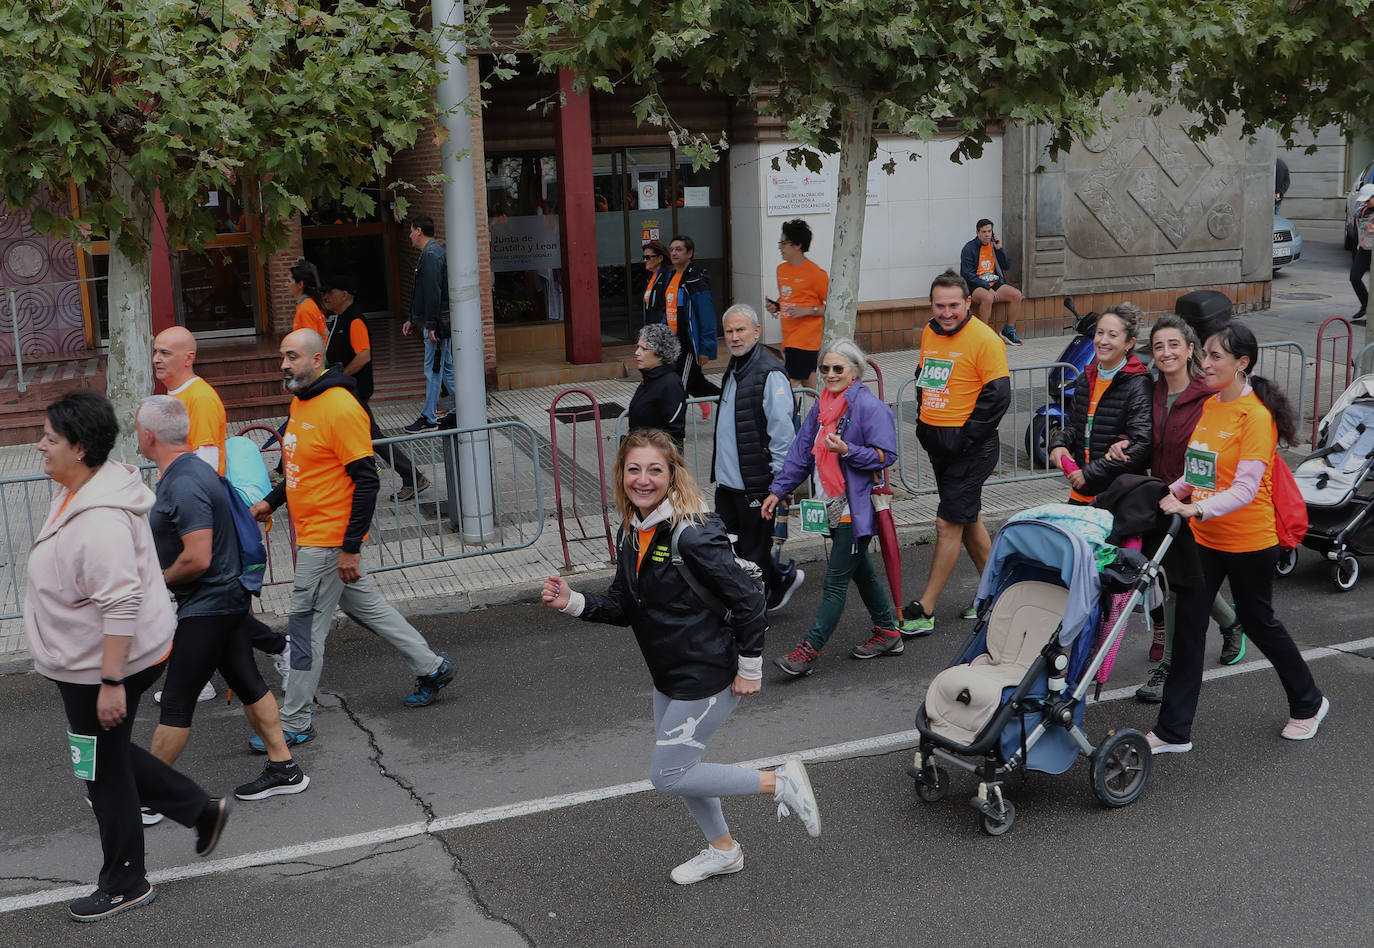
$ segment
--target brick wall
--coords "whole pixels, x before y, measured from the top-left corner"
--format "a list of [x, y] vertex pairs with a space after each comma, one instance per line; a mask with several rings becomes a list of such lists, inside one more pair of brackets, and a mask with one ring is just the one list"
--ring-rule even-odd
[[297, 298], [291, 290], [290, 267], [294, 266], [303, 254], [303, 242], [299, 215], [295, 215], [287, 222], [289, 243], [269, 256], [264, 270], [267, 287], [268, 306], [267, 323], [271, 335], [279, 337], [291, 332]]

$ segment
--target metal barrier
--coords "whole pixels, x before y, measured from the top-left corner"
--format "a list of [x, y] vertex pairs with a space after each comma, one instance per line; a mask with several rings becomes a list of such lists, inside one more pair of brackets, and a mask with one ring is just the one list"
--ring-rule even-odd
[[610, 559], [615, 560], [614, 540], [610, 526], [606, 490], [606, 471], [599, 402], [591, 392], [582, 388], [568, 388], [558, 393], [552, 401], [548, 410], [550, 431], [551, 455], [555, 497], [555, 508], [564, 558], [565, 568], [571, 568], [572, 563], [568, 544], [568, 536], [562, 492], [562, 465], [558, 443], [559, 403], [569, 395], [580, 395], [587, 399], [589, 405], [584, 408], [564, 409], [563, 420], [572, 425], [571, 486], [571, 512], [582, 534], [573, 540], [590, 540], [599, 538], [589, 534], [577, 508], [577, 485], [579, 466], [577, 462], [578, 422], [593, 419], [595, 426], [596, 468], [599, 491], [600, 510]]
[[[1338, 396], [1353, 380], [1353, 326], [1345, 317], [1335, 316], [1324, 321], [1318, 331], [1316, 345], [1316, 363], [1314, 373], [1313, 411], [1312, 420], [1312, 448], [1316, 449], [1320, 419], [1323, 414], [1322, 383], [1323, 367], [1325, 360], [1323, 344], [1329, 343], [1331, 354], [1331, 377], [1328, 386], [1326, 405], [1330, 406]], [[1338, 361], [1344, 367], [1344, 383], [1339, 391], [1334, 387], [1338, 376], [1335, 370]], [[1340, 324], [1335, 333], [1328, 338], [1328, 327], [1335, 323]], [[1344, 341], [1344, 357], [1340, 357], [1340, 345]]]
[[[1058, 477], [1061, 473], [1048, 465], [1046, 445], [1060, 426], [1059, 418], [1067, 416], [1070, 401], [1065, 391], [1076, 383], [1079, 376], [1077, 368], [1069, 363], [1054, 362], [1012, 368], [1010, 372], [1011, 402], [999, 426], [1001, 449], [996, 471], [985, 483], [991, 485]], [[936, 491], [934, 477], [915, 438], [918, 409], [916, 398], [916, 378], [906, 380], [897, 393], [896, 418], [899, 457], [897, 476], [903, 487], [912, 494], [929, 494]]]
[[[1279, 385], [1294, 403], [1300, 430], [1303, 423], [1306, 400], [1306, 357], [1304, 348], [1294, 340], [1258, 344], [1258, 355], [1254, 372]], [[1294, 384], [1294, 368], [1296, 364], [1296, 384]]]

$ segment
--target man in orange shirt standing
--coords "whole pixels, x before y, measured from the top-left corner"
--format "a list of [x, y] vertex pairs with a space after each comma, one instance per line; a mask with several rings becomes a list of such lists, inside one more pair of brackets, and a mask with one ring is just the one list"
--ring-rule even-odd
[[[936, 277], [929, 291], [933, 317], [922, 333], [919, 365], [916, 373], [919, 405], [917, 437], [930, 459], [939, 497], [936, 515], [937, 541], [927, 585], [920, 597], [907, 605], [898, 628], [907, 636], [926, 635], [933, 631], [935, 605], [953, 571], [962, 544], [980, 576], [990, 551], [991, 539], [981, 519], [981, 490], [1001, 458], [998, 426], [1010, 403], [1010, 377], [1004, 344], [992, 329], [971, 314], [969, 288], [959, 274], [949, 270]], [[977, 618], [966, 609], [962, 618]]]
[[806, 257], [812, 241], [812, 231], [805, 220], [795, 219], [783, 223], [778, 246], [784, 261], [777, 268], [779, 299], [765, 301], [768, 312], [780, 315], [786, 371], [794, 386], [814, 387], [818, 353], [822, 342], [826, 301], [828, 294], [828, 276], [826, 271]]
[[[443, 655], [434, 653], [419, 632], [382, 598], [360, 564], [360, 549], [371, 524], [380, 484], [373, 452], [370, 417], [354, 395], [355, 380], [337, 365], [325, 366], [325, 341], [311, 329], [290, 333], [281, 343], [283, 387], [294, 396], [282, 444], [285, 479], [251, 509], [255, 518], [264, 523], [283, 502], [287, 503], [297, 534], [297, 557], [288, 628], [291, 671], [280, 715], [288, 748], [314, 738], [312, 704], [323, 668], [325, 642], [336, 608], [343, 606], [344, 612], [398, 649], [406, 658], [416, 679], [415, 691], [403, 699], [407, 707], [426, 707], [455, 676], [454, 664]], [[260, 737], [249, 741], [254, 751], [266, 752]]]
[[194, 373], [196, 342], [192, 333], [182, 326], [173, 326], [159, 333], [154, 340], [152, 361], [155, 378], [165, 386], [168, 392], [186, 407], [190, 420], [188, 444], [195, 454], [215, 468], [220, 475], [225, 474], [225, 443], [227, 435], [227, 414], [222, 401], [213, 387]]
[[976, 307], [981, 321], [990, 325], [994, 302], [1007, 303], [1007, 322], [999, 334], [1008, 345], [1021, 346], [1022, 342], [1016, 332], [1015, 324], [1020, 312], [1023, 295], [1018, 289], [1006, 282], [1005, 271], [1009, 263], [1000, 238], [995, 232], [993, 221], [985, 218], [977, 221], [975, 238], [962, 248], [960, 274], [971, 289], [973, 303]]

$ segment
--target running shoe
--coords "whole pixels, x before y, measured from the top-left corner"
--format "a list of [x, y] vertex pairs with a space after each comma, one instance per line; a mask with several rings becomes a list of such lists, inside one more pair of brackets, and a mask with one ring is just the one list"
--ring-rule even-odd
[[1008, 325], [1001, 330], [1000, 337], [1009, 345], [1017, 347], [1024, 345], [1013, 326]]
[[856, 659], [865, 660], [887, 655], [900, 655], [904, 650], [904, 643], [901, 635], [896, 629], [883, 629], [875, 626], [871, 638], [863, 644], [854, 647], [851, 651], [851, 656]]
[[1151, 672], [1146, 682], [1135, 691], [1135, 698], [1140, 702], [1150, 704], [1158, 704], [1162, 702], [1163, 687], [1169, 676], [1169, 664], [1161, 661]]
[[125, 894], [114, 894], [98, 889], [90, 895], [77, 900], [69, 904], [69, 916], [75, 921], [84, 923], [105, 920], [126, 911], [151, 904], [156, 898], [156, 889], [145, 879], [133, 892]]
[[[314, 740], [315, 734], [312, 724], [302, 731], [294, 731], [283, 728], [282, 733], [288, 750], [299, 745]], [[254, 735], [249, 741], [250, 748], [257, 753], [266, 754], [266, 745], [260, 736]]]
[[775, 664], [790, 676], [797, 677], [809, 675], [820, 656], [818, 651], [808, 642], [804, 641], [791, 652], [784, 656], [774, 660]]
[[438, 429], [438, 422], [429, 420], [422, 414], [414, 421], [408, 425], [404, 426], [402, 430], [408, 433], [418, 433]]
[[1350, 316], [1349, 321], [1354, 324], [1366, 324], [1366, 313], [1361, 312]]
[[795, 568], [789, 578], [768, 596], [767, 613], [775, 612], [785, 607], [805, 579], [805, 572], [799, 568]]
[[809, 836], [815, 838], [821, 835], [821, 818], [810, 780], [803, 762], [799, 759], [791, 759], [775, 770], [776, 786], [774, 796], [778, 804], [778, 821], [793, 813], [802, 821]]
[[742, 870], [744, 866], [744, 859], [741, 847], [737, 844], [730, 850], [720, 850], [710, 845], [690, 860], [674, 868], [669, 875], [675, 883], [683, 885], [692, 884], [717, 875], [734, 873]]
[[[140, 806], [140, 813], [142, 825], [146, 827], [156, 825], [164, 820], [164, 815], [155, 811], [145, 806]], [[88, 805], [93, 808], [93, 804], [88, 794], [85, 799]]]
[[965, 620], [976, 620], [978, 617], [977, 603], [972, 603], [960, 613], [959, 618]]
[[195, 852], [201, 857], [207, 856], [215, 849], [232, 808], [232, 802], [227, 796], [209, 799], [195, 825], [196, 839]]
[[301, 793], [309, 786], [310, 779], [294, 761], [278, 762], [270, 761], [257, 779], [236, 788], [235, 797], [240, 800], [250, 801], [264, 799], [277, 795]]
[[903, 618], [898, 620], [897, 627], [901, 634], [908, 638], [928, 635], [933, 632], [935, 619], [932, 615], [927, 615], [919, 600], [912, 600], [903, 611]]
[[1297, 741], [1307, 740], [1315, 737], [1322, 722], [1329, 712], [1332, 703], [1324, 696], [1316, 716], [1303, 719], [1290, 718], [1287, 724], [1281, 732], [1281, 737], [1288, 740]]
[[440, 653], [441, 662], [437, 670], [429, 675], [416, 678], [416, 690], [404, 698], [404, 704], [408, 707], [415, 708], [427, 706], [435, 700], [438, 692], [451, 683], [457, 673], [454, 664], [448, 660], [445, 653]]
[[[211, 700], [216, 697], [216, 691], [212, 682], [207, 682], [199, 693], [196, 699], [198, 703]], [[163, 690], [157, 690], [153, 697], [155, 703], [161, 705], [163, 694]]]
[[1220, 664], [1226, 666], [1235, 665], [1245, 657], [1247, 641], [1241, 625], [1238, 621], [1230, 626], [1221, 630], [1223, 641], [1223, 647], [1219, 659]]
[[415, 483], [404, 485], [391, 495], [391, 499], [398, 502], [404, 502], [412, 500], [417, 494], [422, 493], [430, 488], [431, 484], [424, 474], [417, 472]]
[[1146, 738], [1151, 750], [1151, 754], [1155, 755], [1190, 752], [1194, 746], [1192, 742], [1176, 743], [1167, 742], [1159, 738], [1152, 731], [1147, 733]]

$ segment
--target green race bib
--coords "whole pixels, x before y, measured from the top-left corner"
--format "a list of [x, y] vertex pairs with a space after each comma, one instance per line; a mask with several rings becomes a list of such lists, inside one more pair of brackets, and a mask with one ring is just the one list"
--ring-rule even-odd
[[922, 360], [921, 371], [917, 383], [919, 388], [935, 391], [946, 391], [954, 366], [954, 360], [929, 357]]
[[828, 533], [829, 526], [825, 503], [816, 499], [803, 499], [800, 503], [802, 532], [824, 534]]
[[96, 773], [96, 748], [97, 738], [93, 736], [79, 735], [67, 732], [70, 751], [70, 757], [74, 774], [77, 778], [88, 781], [94, 781]]
[[1216, 491], [1217, 478], [1216, 474], [1217, 456], [1216, 452], [1190, 445], [1185, 453], [1184, 482], [1191, 487]]

